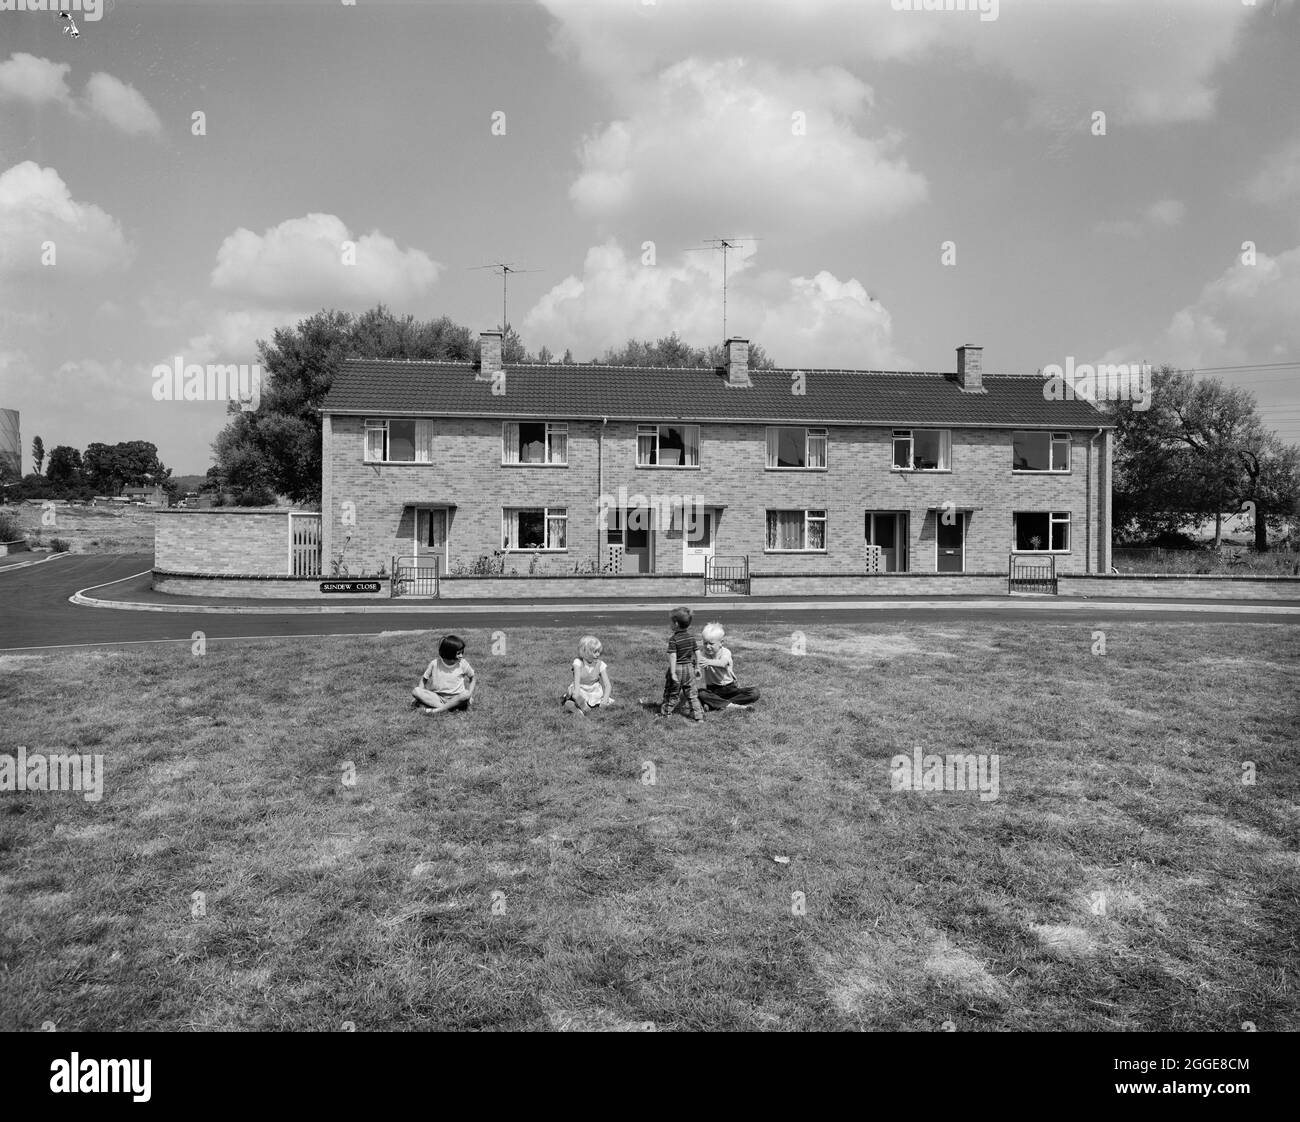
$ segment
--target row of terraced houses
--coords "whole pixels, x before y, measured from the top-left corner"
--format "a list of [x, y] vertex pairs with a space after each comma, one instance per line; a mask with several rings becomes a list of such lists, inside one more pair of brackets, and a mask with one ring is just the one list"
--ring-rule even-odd
[[374, 572], [397, 556], [455, 574], [493, 557], [520, 573], [698, 574], [723, 557], [744, 557], [753, 573], [840, 576], [882, 569], [900, 573], [1004, 573], [1013, 556], [1052, 556], [1061, 573], [1107, 573], [1110, 568], [1110, 508], [1113, 423], [1087, 400], [1046, 401], [1040, 376], [984, 376], [979, 346], [958, 347], [955, 373], [926, 373], [807, 369], [750, 369], [747, 341], [728, 338], [721, 369], [615, 367], [590, 364], [502, 364], [502, 334], [485, 332], [478, 364], [351, 359], [342, 365], [323, 404], [323, 557], [347, 556], [356, 571]]

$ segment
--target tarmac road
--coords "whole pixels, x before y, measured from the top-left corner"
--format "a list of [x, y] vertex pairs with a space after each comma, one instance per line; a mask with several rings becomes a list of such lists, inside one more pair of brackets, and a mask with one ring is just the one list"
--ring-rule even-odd
[[[149, 612], [80, 606], [68, 601], [76, 592], [146, 572], [153, 565], [150, 555], [68, 555], [34, 565], [0, 567], [0, 651], [11, 653], [82, 647], [129, 646], [167, 642], [191, 643], [193, 631], [203, 631], [207, 639], [310, 638], [332, 635], [376, 635], [384, 631], [477, 630], [507, 626], [549, 627], [589, 630], [597, 624], [660, 625], [669, 603], [622, 607], [615, 603], [503, 603], [499, 610], [483, 603], [427, 602], [423, 610], [338, 614], [210, 614], [186, 611]], [[907, 601], [907, 607], [886, 599], [868, 602], [860, 598], [840, 603], [751, 599], [709, 601], [708, 616], [739, 628], [771, 624], [888, 624], [985, 620], [998, 623], [1038, 621], [1071, 622], [1083, 627], [1138, 621], [1300, 623], [1300, 603], [1143, 600], [1108, 602], [1004, 599], [980, 602], [962, 598]], [[702, 611], [703, 597], [692, 605]]]

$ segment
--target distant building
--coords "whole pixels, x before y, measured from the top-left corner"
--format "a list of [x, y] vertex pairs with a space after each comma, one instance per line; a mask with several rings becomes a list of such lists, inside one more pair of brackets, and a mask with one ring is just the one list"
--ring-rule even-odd
[[0, 461], [7, 462], [21, 478], [22, 472], [22, 451], [19, 410], [0, 409]]
[[151, 487], [125, 487], [122, 496], [125, 500], [132, 502], [141, 502], [145, 505], [165, 507], [169, 505], [167, 494], [161, 486], [156, 485]]

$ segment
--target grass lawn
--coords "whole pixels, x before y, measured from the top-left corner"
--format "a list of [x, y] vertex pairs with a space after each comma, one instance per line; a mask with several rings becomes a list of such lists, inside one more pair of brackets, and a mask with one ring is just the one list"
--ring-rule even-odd
[[[1129, 624], [1109, 630], [1099, 655], [1089, 625], [1006, 624], [808, 627], [805, 656], [793, 655], [790, 631], [732, 624], [740, 680], [764, 688], [757, 712], [657, 722], [635, 702], [659, 690], [664, 629], [628, 627], [601, 632], [620, 707], [587, 719], [562, 715], [557, 702], [580, 631], [509, 630], [506, 654], [491, 655], [492, 627], [464, 634], [481, 683], [475, 713], [426, 717], [408, 710], [409, 689], [431, 655], [435, 634], [235, 644], [136, 652], [0, 658], [1, 748], [103, 753], [107, 780], [99, 803], [72, 793], [0, 793], [0, 1029], [153, 1029], [627, 1029], [990, 1029], [1275, 1030], [1300, 1028], [1295, 972], [1300, 915], [1300, 809], [1297, 805], [1299, 629], [1270, 625]], [[890, 758], [914, 750], [998, 754], [1000, 793], [891, 791]]]

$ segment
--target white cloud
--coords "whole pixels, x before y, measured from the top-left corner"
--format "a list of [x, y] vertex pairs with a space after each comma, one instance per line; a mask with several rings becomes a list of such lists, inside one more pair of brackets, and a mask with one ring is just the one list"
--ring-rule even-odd
[[[0, 174], [0, 276], [39, 273], [49, 280], [65, 275], [86, 275], [127, 267], [135, 254], [118, 222], [95, 204], [75, 202], [62, 178], [53, 168], [43, 168], [31, 161], [25, 161]], [[56, 255], [54, 266], [42, 266], [42, 244], [53, 241]]]
[[133, 87], [104, 72], [96, 72], [87, 82], [84, 94], [85, 105], [89, 112], [101, 118], [128, 135], [162, 136], [162, 122], [145, 98]]
[[629, 114], [584, 141], [581, 171], [569, 193], [581, 213], [598, 217], [677, 211], [734, 226], [793, 227], [805, 234], [816, 228], [893, 215], [925, 197], [926, 181], [893, 153], [894, 139], [870, 140], [858, 134], [853, 122], [868, 109], [872, 91], [862, 82], [838, 67], [791, 73], [737, 59], [712, 62], [691, 58], [670, 67], [635, 91], [626, 90], [624, 100], [636, 104]]
[[1146, 208], [1137, 219], [1110, 220], [1099, 222], [1095, 227], [1099, 233], [1135, 237], [1153, 230], [1170, 229], [1181, 224], [1186, 214], [1186, 206], [1182, 201], [1174, 199], [1165, 199], [1152, 204]]
[[[218, 250], [217, 263], [211, 275], [213, 287], [221, 292], [251, 300], [265, 307], [317, 308], [326, 304], [357, 312], [382, 301], [400, 312], [427, 308], [427, 297], [443, 267], [419, 249], [401, 250], [391, 238], [376, 232], [358, 237], [335, 215], [312, 213], [301, 218], [289, 219], [259, 235], [242, 227], [227, 237]], [[355, 264], [344, 264], [345, 246], [347, 242], [355, 243]]]
[[104, 72], [95, 72], [87, 82], [80, 100], [73, 99], [66, 78], [72, 66], [16, 51], [7, 61], [0, 63], [0, 101], [22, 101], [34, 106], [56, 104], [77, 118], [96, 117], [130, 136], [144, 135], [156, 137], [162, 135], [162, 122], [143, 95], [132, 86]]
[[22, 52], [15, 52], [6, 62], [0, 62], [0, 100], [13, 100], [24, 101], [37, 106], [51, 102], [72, 109], [72, 96], [66, 82], [66, 75], [72, 69], [68, 63], [57, 63]]
[[742, 6], [731, 0], [692, 0], [688, 3], [643, 5], [623, 0], [541, 0], [556, 20], [556, 48], [574, 54], [615, 91], [686, 52], [702, 58], [744, 56], [786, 66], [843, 65], [853, 67], [886, 60], [913, 61], [929, 55], [970, 59], [991, 72], [1009, 76], [1027, 88], [1030, 118], [1045, 125], [1064, 109], [1085, 122], [1090, 109], [1105, 109], [1114, 121], [1150, 125], [1210, 118], [1215, 106], [1214, 69], [1232, 53], [1238, 28], [1261, 9], [1230, 0], [1053, 0], [1001, 4], [997, 21], [981, 21], [979, 11], [894, 11], [888, 0], [751, 0]]
[[[614, 241], [588, 249], [581, 277], [570, 276], [544, 295], [524, 319], [522, 331], [531, 350], [544, 345], [559, 353], [570, 347], [578, 357], [598, 357], [606, 348], [622, 346], [628, 338], [657, 339], [675, 331], [694, 346], [722, 342], [720, 264], [703, 255], [674, 264], [642, 265], [639, 258], [629, 258]], [[905, 365], [893, 347], [891, 314], [854, 279], [841, 280], [824, 271], [813, 277], [797, 277], [774, 270], [757, 272], [752, 249], [734, 253], [728, 265], [728, 333], [745, 335], [762, 346], [778, 362], [788, 366], [868, 368]]]
[[1252, 201], [1265, 205], [1275, 205], [1300, 196], [1300, 134], [1290, 141], [1267, 158], [1258, 174], [1246, 185], [1245, 194]]
[[1300, 320], [1295, 311], [1300, 305], [1300, 246], [1272, 257], [1260, 252], [1254, 266], [1238, 262], [1204, 287], [1197, 301], [1175, 313], [1164, 335], [1162, 358], [1192, 367], [1291, 360], [1300, 352]]

